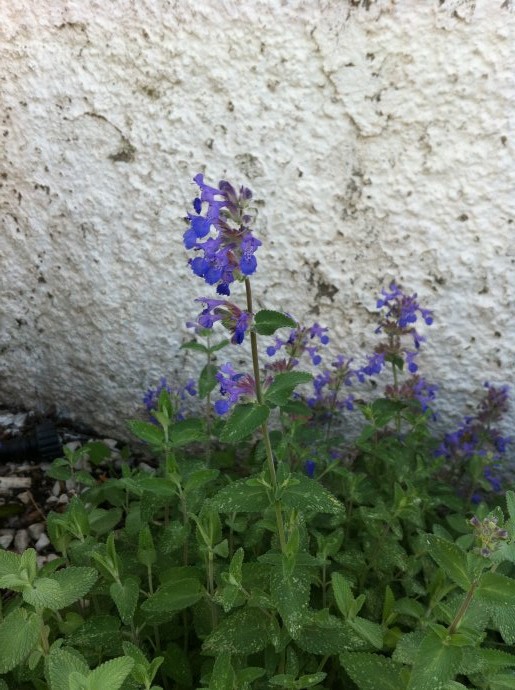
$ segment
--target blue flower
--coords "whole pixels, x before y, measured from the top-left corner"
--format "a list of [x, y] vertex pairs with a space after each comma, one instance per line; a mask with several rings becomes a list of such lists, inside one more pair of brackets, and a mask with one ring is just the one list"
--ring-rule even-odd
[[254, 399], [256, 394], [255, 380], [248, 374], [243, 374], [237, 373], [229, 362], [224, 365], [222, 365], [216, 375], [216, 379], [220, 385], [220, 392], [224, 397], [224, 399], [217, 401], [214, 406], [216, 412], [220, 415], [227, 413], [231, 408], [243, 398]]
[[316, 467], [316, 462], [313, 460], [307, 460], [304, 465], [304, 469], [306, 474], [309, 478], [313, 478]]
[[225, 328], [232, 334], [231, 341], [234, 344], [242, 344], [245, 334], [250, 328], [252, 324], [253, 317], [248, 311], [242, 310], [234, 304], [226, 300], [203, 297], [195, 300], [203, 303], [205, 307], [198, 317], [198, 323], [202, 328], [211, 329], [216, 322], [220, 321]]
[[189, 225], [183, 236], [185, 248], [200, 254], [188, 261], [195, 275], [202, 277], [209, 285], [216, 285], [218, 294], [230, 296], [230, 284], [253, 274], [257, 268], [255, 253], [261, 244], [260, 240], [253, 236], [250, 226], [255, 216], [249, 206], [252, 194], [248, 188], [240, 187], [239, 195], [228, 181], [220, 181], [218, 189], [205, 184], [203, 175], [199, 173], [194, 179], [200, 190], [200, 196], [194, 199], [193, 206], [195, 213], [188, 213], [186, 219]]

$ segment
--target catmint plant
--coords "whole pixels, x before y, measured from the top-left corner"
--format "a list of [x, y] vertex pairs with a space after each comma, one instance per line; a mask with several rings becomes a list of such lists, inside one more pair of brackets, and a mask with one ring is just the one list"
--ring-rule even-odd
[[[182, 347], [200, 362], [196, 382], [168, 376], [144, 393], [143, 409], [128, 427], [140, 444], [114, 456], [93, 440], [53, 462], [48, 474], [75, 486], [68, 504], [49, 511], [45, 526], [56, 558], [46, 560], [32, 548], [20, 555], [0, 549], [0, 587], [4, 592], [0, 622], [0, 690], [267, 690], [271, 688], [329, 690], [508, 690], [515, 687], [515, 492], [507, 491], [513, 442], [501, 429], [509, 403], [509, 388], [488, 383], [475, 413], [442, 439], [432, 422], [442, 423], [435, 386], [425, 377], [418, 360], [422, 327], [432, 325], [433, 315], [395, 281], [383, 289], [377, 303], [381, 343], [363, 353], [335, 354], [336, 344], [325, 325], [300, 325], [286, 312], [254, 308], [251, 280], [258, 267], [260, 245], [251, 191], [224, 181], [211, 187], [200, 173], [194, 179], [197, 189], [183, 238], [190, 265], [195, 316], [187, 325], [191, 334]], [[250, 350], [251, 366], [236, 364], [244, 347]], [[203, 285], [200, 296], [193, 292], [196, 283]], [[141, 464], [141, 452], [152, 464]]]

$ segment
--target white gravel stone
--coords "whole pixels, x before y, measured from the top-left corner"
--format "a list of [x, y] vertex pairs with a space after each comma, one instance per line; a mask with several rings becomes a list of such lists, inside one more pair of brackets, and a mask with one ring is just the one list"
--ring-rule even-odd
[[39, 537], [36, 543], [35, 542], [35, 547], [36, 551], [41, 551], [45, 548], [50, 544], [50, 540], [47, 535], [47, 534], [43, 532]]
[[21, 529], [16, 532], [14, 539], [14, 547], [17, 552], [21, 553], [27, 549], [29, 545], [29, 535], [27, 529]]
[[27, 528], [31, 538], [36, 541], [36, 539], [37, 541], [43, 532], [44, 532], [45, 528], [45, 524], [41, 522], [39, 523], [34, 523]]
[[58, 503], [61, 504], [68, 504], [69, 502], [69, 496], [66, 494], [61, 494], [58, 499]]
[[4, 548], [5, 549], [9, 548], [13, 541], [14, 537], [14, 530], [8, 532], [7, 530], [2, 530], [2, 534], [0, 534], [0, 546]]

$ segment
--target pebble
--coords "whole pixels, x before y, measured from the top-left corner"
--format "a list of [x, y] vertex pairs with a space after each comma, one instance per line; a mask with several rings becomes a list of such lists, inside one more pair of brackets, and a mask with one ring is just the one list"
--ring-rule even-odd
[[59, 496], [59, 495], [61, 491], [61, 484], [59, 480], [56, 480], [52, 488], [51, 492], [53, 496]]
[[58, 503], [61, 504], [68, 504], [69, 500], [69, 498], [67, 494], [61, 494], [58, 499]]
[[35, 523], [31, 525], [28, 527], [28, 531], [32, 539], [36, 541], [41, 536], [45, 529], [45, 524], [41, 522], [39, 523]]
[[27, 549], [29, 544], [29, 535], [27, 529], [21, 529], [16, 532], [14, 539], [14, 547], [17, 552], [21, 553]]
[[35, 544], [35, 548], [38, 552], [43, 550], [45, 548], [50, 544], [50, 540], [44, 531], [40, 536]]
[[6, 549], [12, 544], [14, 537], [14, 530], [5, 529], [0, 531], [0, 546]]
[[25, 491], [17, 494], [17, 499], [21, 501], [22, 503], [26, 505], [30, 503], [31, 501], [31, 495], [29, 491]]

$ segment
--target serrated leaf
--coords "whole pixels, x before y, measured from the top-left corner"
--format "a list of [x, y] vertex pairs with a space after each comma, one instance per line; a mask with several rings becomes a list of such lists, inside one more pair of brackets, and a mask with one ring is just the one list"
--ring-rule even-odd
[[209, 690], [233, 690], [235, 675], [231, 663], [231, 655], [225, 652], [217, 656], [212, 671], [209, 684]]
[[220, 441], [228, 443], [233, 443], [242, 440], [251, 434], [265, 422], [270, 414], [270, 410], [267, 406], [256, 403], [237, 404], [226, 422], [220, 435]]
[[209, 502], [210, 506], [215, 510], [222, 513], [245, 512], [260, 512], [267, 508], [270, 504], [270, 499], [265, 485], [255, 482], [250, 482], [246, 479], [241, 479], [234, 482], [220, 490]]
[[187, 419], [178, 422], [174, 425], [170, 433], [170, 442], [175, 447], [181, 447], [190, 443], [205, 440], [205, 435], [201, 420], [197, 419]]
[[495, 572], [485, 572], [481, 578], [476, 594], [479, 598], [487, 603], [500, 604], [508, 606], [515, 606], [515, 580], [511, 578]]
[[289, 372], [278, 373], [265, 393], [265, 402], [281, 406], [286, 404], [289, 400], [295, 388], [299, 385], [311, 382], [313, 378], [310, 373], [298, 371], [291, 371]]
[[425, 540], [428, 547], [428, 551], [430, 555], [442, 569], [450, 579], [466, 591], [470, 588], [471, 582], [468, 574], [466, 553], [460, 547], [453, 543], [433, 534], [426, 535]]
[[315, 654], [332, 655], [348, 650], [364, 650], [370, 646], [356, 633], [348, 623], [325, 612], [313, 615], [304, 624], [302, 629], [295, 642], [300, 649]]
[[200, 399], [204, 399], [216, 387], [217, 383], [216, 375], [218, 371], [218, 367], [214, 364], [208, 363], [203, 368], [199, 376], [198, 383], [198, 394]]
[[67, 642], [71, 645], [78, 648], [85, 647], [91, 647], [95, 648], [112, 645], [113, 639], [119, 639], [120, 621], [118, 617], [107, 615], [98, 615], [88, 619], [76, 630], [69, 636]]
[[343, 513], [345, 509], [342, 503], [318, 482], [299, 474], [292, 475], [295, 483], [288, 484], [281, 494], [281, 501], [285, 507], [294, 508], [303, 512], [312, 512], [335, 514]]
[[388, 658], [376, 654], [353, 652], [345, 652], [340, 655], [340, 660], [347, 673], [356, 684], [360, 690], [401, 690], [405, 687], [405, 683], [400, 675], [404, 667]]
[[126, 656], [113, 659], [102, 664], [91, 672], [88, 677], [88, 690], [101, 690], [99, 689], [119, 690], [122, 686], [126, 678], [129, 674], [134, 664], [134, 660], [129, 657]]
[[431, 630], [424, 637], [418, 649], [407, 690], [435, 690], [454, 678], [459, 668], [462, 656], [462, 651], [460, 647], [447, 645], [436, 633]]
[[60, 597], [54, 610], [65, 608], [69, 606], [79, 599], [83, 597], [88, 593], [95, 583], [98, 577], [98, 573], [94, 568], [86, 567], [71, 566], [49, 574], [48, 577], [56, 582], [60, 588]]
[[184, 609], [194, 604], [203, 597], [202, 587], [198, 579], [191, 578], [187, 578], [178, 581], [170, 582], [162, 586], [141, 605], [141, 610], [150, 615], [161, 614], [168, 615]]
[[349, 582], [339, 573], [333, 571], [331, 577], [333, 592], [337, 606], [342, 614], [346, 618], [349, 616], [354, 599]]
[[30, 613], [22, 608], [18, 608], [6, 616], [0, 624], [0, 673], [6, 673], [13, 669], [26, 659], [37, 642], [39, 637], [42, 624], [42, 620], [40, 616], [34, 613]]
[[310, 586], [309, 571], [297, 568], [290, 574], [286, 574], [283, 565], [273, 569], [271, 573], [270, 590], [272, 601], [279, 612], [286, 628], [291, 638], [296, 639], [302, 628], [307, 616], [310, 593]]
[[187, 493], [200, 489], [201, 487], [217, 478], [220, 474], [219, 470], [204, 468], [206, 469], [201, 469], [194, 472], [189, 476], [184, 486], [184, 491]]
[[131, 432], [139, 439], [155, 447], [161, 448], [164, 442], [164, 430], [155, 424], [138, 420], [129, 420], [128, 425]]
[[79, 656], [64, 649], [53, 648], [48, 657], [48, 673], [50, 681], [51, 690], [69, 690], [69, 676], [73, 673], [79, 673], [86, 677], [89, 673], [89, 668], [85, 661], [80, 658]]
[[217, 655], [224, 652], [231, 654], [252, 654], [263, 650], [270, 642], [268, 622], [264, 612], [256, 608], [245, 608], [237, 610], [222, 620], [216, 629], [208, 636], [203, 645], [203, 651], [207, 654]]
[[110, 585], [109, 592], [118, 610], [121, 619], [124, 624], [129, 625], [133, 618], [139, 598], [139, 580], [135, 577], [128, 577], [120, 582], [115, 582]]
[[21, 557], [18, 554], [0, 549], [0, 577], [8, 575], [18, 575], [19, 573]]
[[176, 683], [187, 688], [194, 688], [189, 659], [183, 648], [174, 642], [168, 644], [164, 655], [163, 668], [166, 674], [170, 676]]
[[22, 596], [24, 601], [38, 609], [49, 608], [55, 610], [60, 607], [61, 595], [61, 586], [51, 578], [37, 578], [31, 588], [25, 587]]
[[493, 623], [500, 633], [505, 643], [510, 644], [515, 644], [515, 606], [509, 606], [501, 604], [489, 604], [488, 609], [492, 618]]
[[358, 616], [349, 621], [349, 623], [353, 629], [375, 648], [380, 650], [383, 646], [383, 630], [381, 625]]
[[254, 319], [254, 327], [257, 333], [261, 335], [272, 335], [277, 330], [282, 327], [293, 328], [297, 328], [298, 325], [296, 321], [286, 314], [272, 310], [268, 310], [264, 309], [257, 312]]
[[489, 685], [489, 690], [515, 690], [515, 675], [511, 674], [504, 673], [502, 674], [496, 674], [488, 677]]

